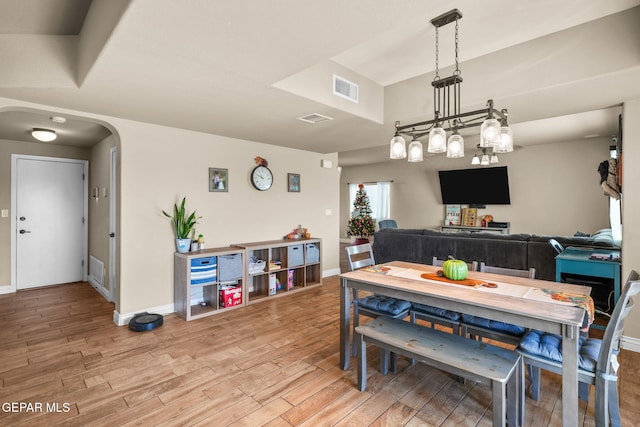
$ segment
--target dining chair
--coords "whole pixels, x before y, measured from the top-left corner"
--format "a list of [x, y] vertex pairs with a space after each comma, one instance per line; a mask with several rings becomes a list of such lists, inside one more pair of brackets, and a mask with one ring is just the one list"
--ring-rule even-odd
[[[436, 325], [440, 325], [451, 328], [455, 335], [460, 335], [460, 324], [461, 314], [457, 312], [429, 305], [417, 303], [412, 303], [412, 307], [410, 313], [410, 321], [415, 324], [417, 319], [424, 320], [430, 323], [433, 329]], [[439, 260], [437, 257], [433, 257], [432, 261], [432, 265], [437, 266], [442, 266], [445, 260]], [[477, 271], [478, 263], [475, 261], [467, 264], [470, 271]]]
[[398, 226], [396, 220], [390, 219], [387, 219], [379, 221], [378, 226], [379, 224], [379, 229], [390, 228], [396, 228], [397, 230]]
[[[353, 328], [352, 335], [353, 339], [352, 352], [354, 356], [358, 353], [355, 344], [355, 329], [359, 324], [359, 315], [364, 315], [373, 318], [383, 315], [401, 319], [409, 316], [409, 312], [411, 307], [411, 303], [407, 301], [377, 294], [372, 294], [359, 298], [358, 291], [355, 287], [352, 291], [353, 295]], [[375, 265], [375, 260], [371, 243], [356, 245], [346, 247], [347, 260], [351, 271]]]
[[[640, 293], [640, 276], [634, 269], [629, 276], [607, 326], [602, 339], [579, 337], [579, 346], [578, 375], [579, 383], [579, 396], [581, 400], [588, 400], [588, 384], [595, 385], [595, 425], [600, 426], [621, 426], [617, 382], [617, 375], [618, 365], [617, 357], [620, 347], [620, 340], [624, 326], [624, 319], [629, 313], [633, 307], [632, 297]], [[540, 392], [540, 369], [562, 374], [562, 336], [554, 334], [532, 330], [523, 337], [517, 349], [523, 357], [523, 361], [528, 367], [530, 380], [532, 387], [532, 400], [538, 400]]]
[[[525, 333], [527, 329], [521, 326], [482, 317], [465, 314], [461, 314], [461, 334], [476, 339], [487, 338], [517, 346]], [[535, 268], [531, 268], [527, 270], [523, 270], [493, 266], [489, 266], [482, 262], [480, 264], [480, 272], [499, 274], [515, 277], [523, 277], [535, 279]]]

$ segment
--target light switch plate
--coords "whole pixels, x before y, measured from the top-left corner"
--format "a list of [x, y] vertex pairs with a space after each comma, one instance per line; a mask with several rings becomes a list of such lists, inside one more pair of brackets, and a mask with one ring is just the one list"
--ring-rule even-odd
[[9, 215], [9, 210], [7, 209], [2, 209], [1, 212], [1, 217], [3, 218], [7, 218]]

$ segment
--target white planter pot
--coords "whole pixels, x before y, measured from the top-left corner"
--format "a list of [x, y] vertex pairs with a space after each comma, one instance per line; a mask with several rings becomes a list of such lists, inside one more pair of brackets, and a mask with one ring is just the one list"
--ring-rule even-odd
[[191, 239], [176, 239], [176, 245], [178, 252], [183, 253], [188, 253], [190, 249]]

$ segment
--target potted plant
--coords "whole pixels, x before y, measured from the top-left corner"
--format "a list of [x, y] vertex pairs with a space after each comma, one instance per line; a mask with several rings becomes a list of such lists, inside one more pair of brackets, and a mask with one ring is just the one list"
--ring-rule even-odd
[[375, 230], [375, 224], [373, 219], [369, 200], [363, 184], [359, 184], [353, 205], [354, 208], [348, 223], [347, 230], [347, 236], [356, 236], [355, 243], [356, 245], [370, 242], [368, 238], [374, 234]]
[[176, 236], [176, 243], [178, 252], [185, 253], [189, 251], [192, 238], [190, 235], [195, 234], [195, 225], [197, 221], [196, 213], [195, 209], [191, 214], [188, 215], [185, 209], [186, 197], [184, 197], [181, 202], [180, 206], [174, 203], [174, 211], [172, 216], [163, 210], [162, 212], [166, 217], [171, 218]]

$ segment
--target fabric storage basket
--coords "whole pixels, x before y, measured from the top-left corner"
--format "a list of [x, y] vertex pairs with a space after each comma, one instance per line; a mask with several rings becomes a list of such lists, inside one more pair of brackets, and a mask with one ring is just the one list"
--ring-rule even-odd
[[300, 245], [292, 245], [288, 247], [288, 267], [294, 267], [303, 265], [304, 263], [303, 247], [300, 243]]
[[220, 282], [224, 282], [235, 281], [241, 279], [243, 275], [243, 267], [242, 254], [238, 253], [239, 254], [221, 255], [219, 256], [218, 265], [218, 274]]
[[214, 255], [213, 257], [209, 257], [195, 258], [191, 260], [190, 283], [193, 285], [216, 282], [217, 266], [217, 259]]
[[256, 274], [264, 272], [266, 264], [267, 263], [263, 260], [258, 259], [255, 257], [251, 257], [249, 260], [248, 273], [251, 274]]
[[317, 243], [307, 243], [306, 246], [306, 262], [309, 263], [318, 263], [319, 261], [320, 254], [319, 250], [318, 245]]

